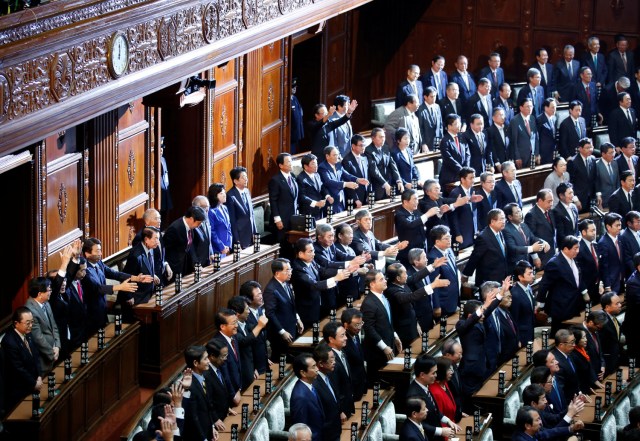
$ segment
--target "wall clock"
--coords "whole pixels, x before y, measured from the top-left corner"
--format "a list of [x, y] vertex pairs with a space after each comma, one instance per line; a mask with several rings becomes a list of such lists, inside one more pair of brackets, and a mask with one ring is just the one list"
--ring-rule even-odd
[[108, 44], [107, 63], [109, 71], [113, 78], [118, 78], [127, 72], [129, 61], [129, 43], [125, 33], [120, 31], [114, 33], [110, 39]]

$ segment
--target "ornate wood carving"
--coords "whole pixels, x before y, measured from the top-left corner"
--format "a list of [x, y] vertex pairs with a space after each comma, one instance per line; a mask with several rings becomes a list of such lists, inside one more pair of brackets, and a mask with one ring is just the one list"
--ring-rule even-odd
[[221, 109], [220, 116], [219, 124], [221, 132], [222, 138], [226, 138], [227, 132], [228, 117], [227, 116], [227, 109], [225, 105], [223, 104]]
[[274, 101], [275, 100], [274, 93], [273, 85], [271, 82], [268, 87], [267, 95], [267, 99], [268, 109], [269, 113], [273, 113]]
[[132, 187], [135, 181], [136, 169], [136, 164], [135, 155], [132, 149], [129, 152], [128, 160], [127, 165], [127, 174], [130, 187], [131, 185]]
[[58, 213], [60, 218], [60, 222], [63, 224], [67, 216], [68, 202], [68, 194], [64, 183], [61, 183], [60, 185], [58, 197]]

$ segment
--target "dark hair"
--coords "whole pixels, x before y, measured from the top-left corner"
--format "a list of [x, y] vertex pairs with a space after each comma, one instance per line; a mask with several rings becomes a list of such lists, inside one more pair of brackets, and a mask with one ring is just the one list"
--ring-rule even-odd
[[223, 308], [218, 311], [215, 316], [214, 319], [215, 328], [220, 330], [221, 326], [228, 324], [228, 317], [236, 316], [236, 311], [227, 308]]
[[541, 366], [545, 367], [546, 365], [546, 360], [548, 355], [550, 351], [547, 349], [542, 349], [535, 352], [532, 357], [532, 362], [534, 366]]
[[474, 169], [471, 167], [463, 166], [460, 170], [458, 174], [460, 179], [469, 177], [468, 176], [468, 175], [473, 174], [475, 175], [475, 169]]
[[329, 356], [332, 350], [325, 341], [321, 341], [313, 350], [313, 357], [317, 364], [318, 363], [322, 362], [324, 363], [328, 362]]
[[409, 418], [413, 413], [418, 413], [422, 410], [422, 405], [426, 403], [423, 397], [415, 395], [417, 396], [411, 396], [407, 397], [406, 402], [406, 413]]
[[604, 220], [605, 226], [613, 226], [613, 225], [616, 221], [620, 221], [622, 220], [622, 216], [620, 214], [616, 213], [610, 213], [612, 212], [605, 214]]
[[617, 292], [611, 291], [606, 293], [605, 293], [601, 296], [600, 301], [601, 306], [603, 310], [608, 306], [612, 305], [612, 299], [613, 297], [618, 295]]
[[207, 197], [209, 201], [210, 206], [213, 207], [220, 205], [220, 202], [217, 197], [220, 192], [224, 191], [224, 186], [220, 183], [214, 183], [209, 186]]
[[83, 254], [87, 253], [91, 253], [92, 250], [95, 245], [101, 245], [101, 241], [99, 239], [95, 238], [91, 238], [85, 239], [83, 242], [82, 252]]
[[233, 310], [237, 315], [244, 313], [244, 312], [248, 306], [248, 302], [247, 298], [239, 295], [233, 297], [228, 301], [227, 306], [229, 310]]
[[219, 339], [212, 339], [207, 342], [206, 346], [206, 350], [209, 356], [213, 356], [213, 357], [217, 358], [219, 357], [222, 350], [223, 349], [227, 347], [226, 342], [222, 341]]
[[560, 250], [573, 248], [575, 245], [579, 244], [580, 240], [580, 239], [574, 236], [570, 235], [563, 237], [562, 239], [561, 237], [560, 244]]
[[526, 425], [533, 425], [533, 417], [531, 413], [533, 411], [537, 412], [538, 411], [530, 406], [526, 405], [524, 407], [519, 409], [516, 418], [516, 429], [523, 432], [526, 430]]
[[441, 351], [443, 355], [454, 355], [455, 352], [454, 349], [456, 345], [460, 345], [462, 344], [458, 341], [454, 339], [450, 338], [451, 339], [448, 339], [443, 343]]
[[463, 315], [465, 318], [472, 314], [474, 314], [478, 307], [482, 306], [481, 302], [477, 300], [468, 300], [465, 304], [463, 308]]
[[18, 322], [18, 323], [22, 321], [22, 316], [27, 313], [31, 313], [31, 312], [28, 307], [23, 306], [19, 306], [21, 307], [16, 308], [12, 315], [12, 323]]
[[419, 102], [417, 95], [412, 94], [408, 94], [406, 95], [405, 95], [403, 100], [402, 101], [402, 105], [405, 106], [408, 104], [415, 102]]
[[291, 154], [286, 152], [281, 152], [283, 153], [279, 153], [276, 158], [276, 163], [277, 165], [281, 165], [284, 164], [285, 160], [287, 157], [291, 157]]
[[358, 142], [365, 142], [365, 138], [362, 135], [358, 134], [354, 134], [351, 138], [350, 142], [352, 146], [353, 145], [357, 145]]
[[30, 297], [35, 298], [42, 292], [46, 292], [51, 285], [51, 281], [47, 278], [43, 277], [35, 277], [30, 280], [29, 285], [29, 293]]
[[409, 131], [407, 129], [403, 128], [398, 128], [395, 133], [395, 140], [398, 144], [406, 134], [407, 137], [408, 136], [410, 135]]
[[142, 236], [143, 240], [146, 239], [152, 239], [154, 235], [155, 234], [159, 234], [160, 232], [158, 228], [154, 227], [144, 227], [142, 231]]
[[386, 268], [386, 272], [387, 280], [390, 282], [395, 282], [400, 274], [401, 273], [401, 269], [405, 269], [402, 263], [396, 262], [394, 262]]
[[445, 381], [449, 370], [453, 364], [451, 360], [445, 357], [438, 357], [436, 361], [437, 366], [436, 377], [436, 381]]
[[557, 196], [559, 197], [565, 194], [568, 189], [573, 188], [573, 185], [569, 182], [564, 182], [562, 183], [561, 183], [557, 186], [556, 191]]
[[640, 252], [639, 252], [634, 255], [633, 260], [634, 267], [636, 267], [637, 268], [640, 264]]
[[[537, 384], [542, 385], [546, 384], [547, 380], [551, 375], [550, 369], [544, 365], [540, 366], [537, 366], [533, 368], [531, 375], [531, 384]], [[546, 355], [545, 358], [546, 361]]]
[[284, 265], [286, 264], [290, 264], [289, 260], [285, 258], [277, 258], [272, 261], [271, 266], [272, 273], [275, 275], [276, 273], [284, 270]]
[[336, 236], [337, 236], [343, 233], [346, 228], [350, 228], [352, 227], [348, 224], [343, 222], [343, 223], [338, 224], [335, 228], [335, 232]]
[[309, 238], [301, 238], [296, 241], [294, 247], [296, 254], [296, 258], [299, 252], [305, 252], [308, 245], [313, 245], [313, 241]]
[[538, 404], [540, 397], [545, 395], [544, 387], [539, 384], [529, 384], [523, 391], [523, 401], [525, 405], [531, 405], [532, 402]]
[[300, 371], [307, 371], [308, 367], [308, 362], [306, 361], [310, 358], [313, 359], [312, 354], [308, 353], [302, 353], [294, 358], [293, 363], [293, 369], [295, 374], [297, 378], [301, 378]]
[[504, 213], [501, 209], [497, 208], [494, 208], [487, 213], [487, 219], [489, 224], [493, 221], [498, 219], [501, 214], [505, 215], [504, 214]]
[[520, 208], [520, 207], [517, 203], [513, 202], [507, 204], [503, 207], [503, 211], [507, 217], [509, 216], [513, 216], [513, 210], [516, 208]]
[[432, 243], [435, 243], [435, 241], [441, 240], [444, 236], [450, 233], [450, 230], [448, 226], [444, 225], [437, 225], [432, 228], [429, 234], [430, 240], [431, 238]]
[[382, 272], [379, 270], [374, 269], [370, 269], [366, 274], [364, 279], [365, 287], [370, 287], [371, 284], [375, 279], [377, 275], [378, 274]]
[[206, 216], [204, 211], [201, 207], [197, 206], [191, 206], [189, 207], [188, 207], [185, 213], [184, 217], [189, 218], [191, 218], [195, 221], [203, 222], [204, 221]]
[[313, 154], [310, 153], [303, 155], [301, 159], [301, 164], [304, 166], [308, 166], [312, 161], [317, 160], [317, 157]]
[[629, 95], [627, 92], [623, 91], [624, 92], [620, 92], [617, 94], [617, 98], [618, 102], [622, 102], [626, 96], [630, 96]]
[[582, 107], [583, 105], [581, 101], [577, 100], [572, 100], [569, 104], [569, 110], [573, 110], [576, 106], [578, 106]]
[[185, 348], [184, 354], [185, 362], [188, 368], [193, 368], [195, 362], [199, 362], [203, 357], [206, 351], [206, 347], [199, 345], [193, 345]]
[[346, 103], [350, 101], [350, 99], [348, 96], [344, 95], [337, 95], [334, 100], [334, 104], [337, 108], [339, 106], [344, 107]]
[[354, 317], [355, 318], [362, 318], [363, 316], [362, 312], [359, 310], [355, 308], [349, 308], [344, 310], [341, 316], [341, 322], [343, 325], [346, 324], [350, 324]]
[[328, 342], [330, 337], [331, 338], [336, 338], [337, 332], [340, 327], [342, 327], [342, 324], [337, 321], [329, 321], [322, 329], [323, 334], [323, 338]]
[[600, 148], [601, 154], [607, 153], [609, 150], [614, 149], [615, 149], [615, 147], [612, 143], [608, 142], [604, 142], [604, 143], [600, 145]]
[[605, 324], [607, 320], [607, 316], [605, 312], [601, 310], [592, 310], [587, 316], [585, 320], [585, 322], [590, 322], [590, 321], [597, 325], [603, 325]]
[[447, 127], [451, 125], [457, 120], [461, 120], [461, 118], [459, 115], [455, 114], [451, 113], [453, 114], [448, 114], [445, 119], [445, 124]]
[[521, 99], [520, 99], [518, 103], [518, 106], [521, 107], [527, 103], [527, 102], [531, 102], [533, 105], [533, 102], [531, 98], [529, 97], [525, 97]]
[[417, 194], [416, 190], [412, 189], [406, 189], [402, 192], [401, 197], [401, 201], [410, 201], [412, 196]]
[[249, 300], [249, 302], [253, 302], [253, 292], [255, 288], [257, 288], [261, 289], [261, 285], [256, 281], [250, 280], [251, 281], [244, 282], [241, 286], [239, 292], [240, 295], [243, 296]]
[[533, 265], [529, 262], [525, 260], [521, 260], [516, 263], [516, 264], [514, 268], [514, 276], [517, 278], [524, 275], [526, 273], [527, 269], [533, 268]]
[[429, 355], [421, 355], [415, 360], [413, 368], [415, 376], [418, 377], [422, 373], [429, 373], [432, 369], [437, 366], [437, 362], [436, 358]]
[[473, 113], [469, 118], [469, 123], [471, 124], [475, 123], [475, 121], [479, 119], [483, 119], [482, 115], [481, 115], [477, 113]]
[[544, 201], [547, 195], [550, 194], [553, 196], [552, 191], [548, 188], [543, 188], [539, 190], [536, 195], [536, 201]]
[[230, 173], [230, 177], [232, 181], [232, 182], [240, 178], [242, 173], [246, 173], [247, 171], [246, 167], [239, 166], [231, 169]]
[[620, 173], [620, 178], [619, 176], [620, 182], [624, 182], [630, 177], [634, 177], [634, 176], [633, 172], [629, 170], [625, 170]]
[[550, 107], [551, 104], [555, 102], [556, 102], [555, 98], [549, 97], [550, 98], [546, 98], [543, 103], [543, 107], [546, 108]]
[[586, 137], [582, 138], [581, 138], [578, 143], [579, 148], [581, 148], [587, 145], [592, 145], [592, 141], [590, 138]]
[[588, 229], [590, 225], [595, 224], [593, 220], [591, 219], [582, 219], [578, 224], [578, 228], [580, 232], [588, 230]]

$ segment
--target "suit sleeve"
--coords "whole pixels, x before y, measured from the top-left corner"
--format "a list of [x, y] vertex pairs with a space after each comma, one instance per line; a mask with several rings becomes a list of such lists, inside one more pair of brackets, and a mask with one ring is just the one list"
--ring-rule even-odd
[[[12, 338], [11, 343], [5, 342], [2, 347], [2, 350], [4, 354], [5, 361], [10, 360], [10, 362], [17, 373], [19, 378], [18, 382], [23, 385], [28, 385], [33, 391], [36, 384], [36, 380], [28, 368], [23, 361], [23, 356], [19, 353], [23, 350], [18, 344], [17, 338]], [[34, 352], [32, 348], [33, 354], [33, 358], [37, 366], [37, 372], [40, 373], [40, 366], [37, 348]], [[10, 387], [12, 386], [8, 385], [6, 386]], [[12, 332], [11, 330], [7, 332]]]
[[277, 333], [281, 330], [285, 329], [279, 321], [277, 317], [277, 304], [278, 300], [274, 291], [271, 287], [267, 286], [264, 292], [263, 296], [264, 300], [265, 314], [269, 320], [269, 325]]
[[611, 259], [618, 259], [618, 257], [613, 255], [612, 250], [609, 245], [609, 243], [603, 240], [598, 243], [598, 249], [600, 253], [599, 266], [600, 277], [604, 284], [605, 288], [610, 288], [615, 282], [615, 278], [616, 274], [611, 271], [610, 267]]
[[271, 210], [271, 215], [273, 219], [280, 218], [280, 214], [279, 210], [278, 201], [280, 197], [280, 186], [274, 176], [269, 182], [268, 184], [269, 198], [269, 202]]
[[528, 253], [528, 246], [519, 246], [516, 242], [516, 238], [512, 234], [511, 230], [503, 229], [503, 234], [506, 244], [508, 255], [511, 255], [523, 253]]
[[[53, 349], [46, 340], [41, 329], [40, 316], [35, 320], [36, 314], [33, 314], [34, 318], [31, 332], [31, 336], [33, 343], [38, 347], [38, 352], [42, 354], [45, 358], [49, 360], [53, 360], [54, 356]], [[54, 338], [59, 339], [59, 336]]]
[[371, 305], [365, 302], [363, 302], [361, 309], [363, 315], [364, 327], [364, 331], [366, 336], [370, 339], [377, 344], [378, 342], [383, 341], [382, 337], [377, 331], [375, 326], [376, 320], [376, 312], [375, 308]]
[[479, 235], [476, 239], [472, 253], [462, 273], [464, 276], [470, 277], [476, 269], [478, 265], [481, 261], [485, 254], [487, 250], [487, 245], [485, 240], [483, 236]]

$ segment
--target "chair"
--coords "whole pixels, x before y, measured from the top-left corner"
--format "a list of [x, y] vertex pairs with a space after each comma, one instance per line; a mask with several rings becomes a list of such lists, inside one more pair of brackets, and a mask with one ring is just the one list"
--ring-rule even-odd
[[253, 423], [253, 428], [249, 437], [249, 441], [269, 441], [270, 437], [270, 433], [267, 421], [264, 418], [260, 418]]
[[285, 411], [285, 415], [289, 416], [290, 414], [290, 399], [292, 392], [294, 386], [296, 381], [291, 381], [287, 382], [282, 391], [280, 395], [283, 401], [283, 403]]
[[521, 399], [522, 399], [522, 395], [524, 390], [527, 386], [531, 384], [531, 381], [530, 376], [528, 376], [523, 380], [521, 381], [518, 387], [518, 394], [520, 398]]
[[516, 417], [518, 411], [522, 406], [519, 395], [516, 391], [509, 393], [505, 399], [504, 406], [504, 423], [507, 424], [515, 425], [515, 421]]
[[600, 435], [601, 437], [601, 441], [616, 441], [617, 437], [617, 433], [616, 420], [614, 414], [608, 414], [604, 419], [602, 423]]
[[381, 424], [383, 440], [398, 440], [400, 436], [396, 435], [397, 431], [397, 422], [404, 422], [406, 419], [406, 415], [402, 414], [395, 414], [395, 406], [393, 402], [389, 402], [381, 411], [379, 418]]
[[630, 400], [628, 396], [625, 396], [618, 402], [614, 409], [614, 414], [616, 422], [617, 428], [620, 431], [627, 425], [629, 424], [629, 412], [631, 408]]
[[142, 429], [143, 430], [147, 430], [147, 428], [151, 418], [151, 409], [146, 413], [145, 413], [141, 420], [139, 424]]
[[143, 429], [139, 426], [141, 425], [137, 425], [134, 429], [129, 435], [127, 439], [127, 441], [132, 441], [136, 434], [143, 431]]
[[566, 109], [558, 109], [556, 113], [556, 123], [557, 129], [559, 129], [561, 122], [568, 117], [569, 117], [569, 112], [568, 108], [564, 108]]
[[640, 384], [638, 384], [628, 391], [628, 395], [630, 399], [631, 405], [635, 407], [640, 405]]
[[372, 108], [372, 117], [371, 122], [374, 127], [383, 127], [388, 115], [395, 110], [395, 98], [385, 98], [381, 99], [371, 100]]
[[493, 441], [494, 439], [492, 430], [489, 427], [483, 434], [479, 440], [480, 441]]
[[383, 439], [383, 435], [382, 431], [381, 424], [378, 420], [372, 423], [372, 424], [368, 434], [367, 441], [382, 441]]
[[273, 399], [266, 410], [266, 420], [268, 424], [268, 431], [270, 437], [287, 439], [288, 434], [285, 430], [285, 409], [284, 402], [281, 395]]

